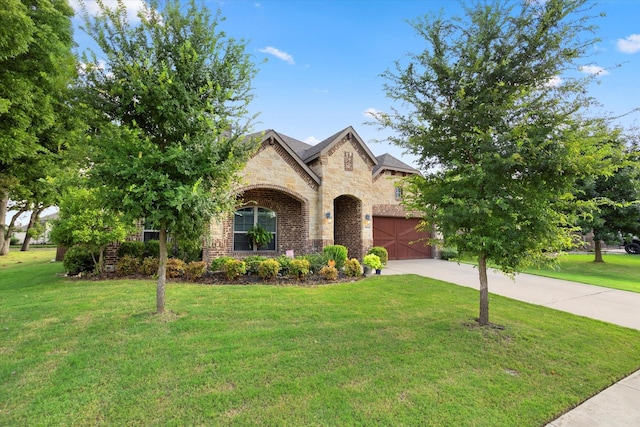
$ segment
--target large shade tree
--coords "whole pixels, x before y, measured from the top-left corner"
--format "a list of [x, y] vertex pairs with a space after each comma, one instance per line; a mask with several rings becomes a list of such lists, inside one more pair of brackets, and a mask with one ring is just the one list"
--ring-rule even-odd
[[584, 209], [579, 223], [585, 233], [592, 232], [594, 245], [594, 262], [604, 262], [602, 255], [602, 243], [617, 245], [626, 240], [631, 241], [632, 236], [640, 236], [640, 149], [632, 143], [629, 135], [625, 135], [620, 129], [615, 129], [610, 132], [610, 139], [616, 144], [618, 148], [610, 159], [616, 169], [611, 176], [591, 176], [580, 180], [577, 195], [578, 199], [584, 202]]
[[[77, 72], [76, 59], [72, 52], [73, 38], [71, 19], [73, 11], [66, 0], [2, 0], [0, 10], [0, 256], [8, 253], [11, 230], [19, 214], [32, 208], [43, 180], [52, 174], [73, 137], [67, 132], [74, 126], [69, 125], [69, 92]], [[8, 209], [13, 209], [17, 212], [6, 227], [5, 219]]]
[[97, 113], [89, 174], [98, 187], [105, 189], [102, 196], [105, 203], [122, 211], [131, 218], [143, 219], [160, 231], [160, 257], [157, 286], [157, 313], [164, 313], [167, 252], [167, 235], [192, 240], [203, 235], [212, 216], [230, 211], [236, 202], [233, 187], [237, 174], [250, 154], [254, 143], [244, 138], [252, 118], [248, 114], [248, 104], [251, 99], [251, 80], [256, 71], [243, 42], [229, 38], [218, 28], [222, 19], [192, 1], [187, 4], [174, 0], [163, 2], [150, 1], [138, 15], [140, 21], [133, 23], [128, 20], [125, 2], [120, 1], [117, 8], [111, 10], [99, 1], [100, 12], [95, 18], [85, 14], [85, 29], [101, 50], [85, 59], [87, 102]]
[[384, 88], [390, 98], [403, 103], [403, 107], [377, 117], [381, 124], [396, 131], [393, 141], [419, 158], [424, 174], [411, 179], [406, 192], [406, 205], [424, 212], [424, 227], [436, 227], [446, 244], [456, 248], [460, 254], [472, 254], [477, 257], [480, 287], [479, 325], [489, 324], [487, 263], [492, 262], [511, 275], [527, 263], [545, 260], [545, 254], [567, 246], [571, 241], [573, 221], [567, 214], [576, 179], [586, 173], [594, 173], [607, 149], [595, 126], [586, 125], [576, 114], [589, 100], [583, 97], [584, 82], [563, 74], [567, 70], [578, 70], [578, 61], [592, 46], [588, 12], [582, 10], [585, 0], [548, 0], [515, 2], [479, 2], [467, 8], [464, 17], [448, 18], [438, 15], [426, 16], [413, 22], [416, 31], [426, 42], [426, 49], [396, 63], [396, 68], [383, 74], [388, 81]]

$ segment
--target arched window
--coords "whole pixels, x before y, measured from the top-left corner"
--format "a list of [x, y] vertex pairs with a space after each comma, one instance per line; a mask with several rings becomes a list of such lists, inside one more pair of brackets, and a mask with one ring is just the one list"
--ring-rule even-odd
[[[259, 207], [248, 207], [237, 210], [234, 215], [233, 236], [233, 247], [234, 251], [249, 251], [266, 250], [275, 251], [276, 245], [276, 213], [268, 209]], [[247, 235], [247, 231], [257, 223], [273, 235], [271, 242], [265, 246], [257, 247], [250, 242]]]

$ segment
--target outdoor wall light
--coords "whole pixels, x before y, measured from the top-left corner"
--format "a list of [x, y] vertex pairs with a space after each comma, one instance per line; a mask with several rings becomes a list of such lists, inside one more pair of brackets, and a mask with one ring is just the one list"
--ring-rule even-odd
[[326, 212], [325, 217], [326, 219], [326, 223], [330, 224], [332, 221], [332, 219], [331, 212]]
[[371, 220], [371, 216], [370, 214], [366, 214], [365, 216], [365, 220], [369, 221]]
[[371, 222], [371, 215], [369, 214], [365, 214], [364, 219], [364, 227], [366, 228], [370, 228]]

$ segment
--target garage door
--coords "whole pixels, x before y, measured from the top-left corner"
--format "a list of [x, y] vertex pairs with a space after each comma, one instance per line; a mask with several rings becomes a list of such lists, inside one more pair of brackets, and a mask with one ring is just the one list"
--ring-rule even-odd
[[417, 232], [416, 227], [421, 220], [412, 218], [377, 217], [373, 217], [373, 238], [375, 246], [381, 246], [387, 249], [390, 260], [413, 259], [431, 258], [431, 246], [425, 246], [425, 242], [416, 240], [429, 237], [429, 233], [425, 232]]

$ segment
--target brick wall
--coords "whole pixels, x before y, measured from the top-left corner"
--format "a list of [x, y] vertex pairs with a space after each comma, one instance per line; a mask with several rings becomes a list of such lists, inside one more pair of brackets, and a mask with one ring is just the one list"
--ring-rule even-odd
[[232, 256], [238, 258], [242, 258], [253, 255], [260, 255], [271, 256], [284, 254], [288, 250], [293, 250], [297, 254], [304, 254], [312, 250], [312, 244], [309, 239], [309, 217], [308, 204], [286, 193], [284, 188], [263, 188], [257, 186], [244, 191], [242, 198], [244, 202], [241, 207], [253, 206], [266, 208], [275, 212], [277, 220], [276, 251], [233, 251], [233, 221], [231, 216], [222, 221], [219, 227], [217, 238], [213, 239], [205, 250], [205, 257], [207, 261], [220, 256]]
[[334, 210], [335, 214], [334, 227], [334, 240], [335, 244], [346, 246], [348, 250], [348, 257], [362, 259], [363, 253], [362, 230], [363, 226], [362, 221], [362, 206], [360, 201], [354, 197], [346, 196], [340, 196], [334, 200]]

